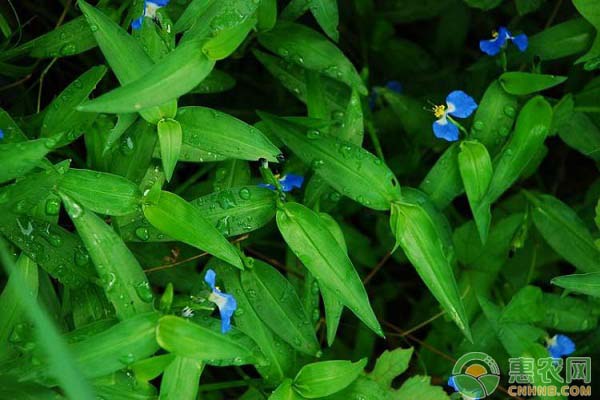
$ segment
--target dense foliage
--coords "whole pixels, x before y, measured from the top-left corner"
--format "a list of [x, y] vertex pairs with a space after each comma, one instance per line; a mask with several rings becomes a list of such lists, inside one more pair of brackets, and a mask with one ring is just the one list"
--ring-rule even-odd
[[[599, 355], [600, 275], [599, 215], [600, 109], [600, 0], [102, 0], [10, 1], [0, 4], [0, 237], [0, 399], [256, 399], [431, 400], [484, 397], [455, 380], [454, 364], [465, 352], [484, 352], [500, 364], [500, 387], [490, 398], [506, 398], [510, 357], [553, 358]], [[524, 371], [532, 384], [541, 384], [536, 370]]]

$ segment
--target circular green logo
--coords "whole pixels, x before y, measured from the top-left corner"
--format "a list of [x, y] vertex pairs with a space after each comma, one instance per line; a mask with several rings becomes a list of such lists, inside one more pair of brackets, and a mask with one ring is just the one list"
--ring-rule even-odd
[[499, 384], [500, 378], [500, 371], [498, 365], [494, 359], [486, 353], [480, 352], [471, 352], [464, 355], [458, 359], [453, 368], [449, 383], [456, 390], [464, 396], [475, 399], [481, 399], [491, 395], [495, 391]]

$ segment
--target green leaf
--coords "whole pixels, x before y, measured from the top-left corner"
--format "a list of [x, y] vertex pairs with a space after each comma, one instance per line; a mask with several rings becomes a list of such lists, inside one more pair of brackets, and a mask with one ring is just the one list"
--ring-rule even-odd
[[183, 107], [178, 112], [177, 119], [181, 125], [183, 133], [183, 142], [189, 146], [200, 149], [209, 153], [214, 153], [229, 158], [253, 161], [264, 158], [272, 162], [277, 162], [277, 156], [282, 152], [276, 147], [256, 128], [225, 113], [205, 107]]
[[298, 393], [307, 398], [319, 398], [328, 396], [341, 390], [350, 385], [362, 372], [368, 360], [364, 358], [354, 363], [350, 361], [340, 360], [326, 361], [308, 364], [302, 367], [294, 379], [293, 387]]
[[501, 321], [513, 322], [530, 323], [538, 322], [544, 318], [544, 308], [542, 291], [539, 287], [531, 286], [525, 286], [513, 295], [511, 299], [502, 312]]
[[[330, 347], [335, 339], [343, 310], [343, 303], [339, 301], [335, 293], [323, 285], [320, 289], [323, 300], [323, 305], [325, 310], [327, 334], [327, 342]], [[348, 255], [348, 251], [342, 230], [333, 217], [325, 213], [319, 213], [319, 216], [331, 234], [344, 252]]]
[[560, 138], [569, 146], [597, 162], [600, 162], [600, 129], [587, 114], [580, 112], [571, 112], [564, 120], [560, 121], [553, 126], [558, 132]]
[[392, 395], [391, 400], [409, 400], [416, 399], [439, 400], [449, 400], [450, 398], [441, 387], [431, 385], [431, 378], [427, 376], [416, 375], [407, 379], [397, 391]]
[[251, 305], [250, 298], [243, 288], [240, 278], [240, 272], [236, 269], [219, 260], [214, 259], [210, 261], [209, 266], [214, 267], [218, 277], [224, 282], [226, 290], [235, 294], [236, 301], [238, 305], [238, 309], [234, 315], [235, 325], [243, 332], [254, 340], [258, 345], [267, 360], [267, 364], [263, 366], [256, 366], [259, 372], [268, 382], [279, 382], [287, 376], [289, 376], [294, 372], [295, 366], [295, 357], [294, 350], [265, 325], [257, 313]]
[[253, 267], [241, 273], [241, 283], [247, 298], [256, 313], [264, 323], [285, 341], [297, 350], [310, 355], [320, 355], [320, 347], [316, 337], [314, 329], [306, 312], [291, 283], [272, 267], [258, 260], [254, 260]]
[[258, 39], [261, 45], [282, 57], [286, 60], [312, 70], [318, 71], [327, 76], [342, 82], [355, 89], [361, 94], [366, 95], [367, 90], [356, 70], [352, 64], [338, 48], [320, 34], [305, 26], [285, 21], [279, 21], [272, 30], [259, 34]]
[[288, 378], [283, 381], [269, 397], [268, 400], [299, 400], [303, 398], [293, 390], [292, 383], [291, 379]]
[[108, 329], [76, 343], [70, 344], [69, 347], [81, 367], [80, 371], [87, 377], [92, 378], [99, 377], [120, 370], [138, 360], [143, 359], [155, 353], [159, 348], [155, 336], [158, 318], [158, 313], [151, 312], [138, 314], [113, 326]]
[[69, 21], [30, 42], [21, 46], [31, 50], [30, 55], [36, 58], [49, 58], [70, 56], [84, 52], [95, 47], [97, 44], [93, 34], [85, 18], [81, 16]]
[[494, 8], [498, 6], [502, 3], [503, 0], [464, 0], [469, 6], [483, 10], [489, 10]]
[[214, 66], [214, 61], [210, 60], [201, 50], [201, 46], [196, 41], [188, 41], [181, 45], [173, 52], [146, 71], [142, 76], [123, 86], [77, 107], [78, 111], [113, 113], [130, 113], [161, 105], [176, 99], [192, 90], [208, 75]]
[[477, 140], [486, 146], [491, 156], [495, 155], [501, 147], [511, 131], [517, 114], [518, 101], [516, 96], [507, 93], [496, 79], [489, 85], [484, 94], [475, 114], [473, 124], [471, 130], [471, 137]]
[[528, 324], [500, 321], [501, 311], [499, 307], [483, 297], [479, 297], [479, 301], [484, 314], [490, 323], [496, 335], [508, 353], [512, 357], [520, 357], [528, 346], [536, 342], [546, 335], [543, 330]]
[[400, 198], [400, 187], [396, 178], [387, 166], [377, 157], [353, 143], [327, 136], [315, 130], [311, 130], [306, 134], [300, 125], [260, 112], [261, 117], [281, 139], [305, 164], [309, 165], [330, 185], [339, 192], [362, 204], [367, 207], [377, 210], [388, 210], [391, 202]]
[[[0, 232], [41, 267], [64, 285], [68, 287], [79, 287], [93, 278], [94, 272], [89, 260], [89, 255], [83, 247], [81, 239], [74, 234], [57, 225], [51, 224], [44, 220], [27, 216], [15, 214], [11, 212], [3, 211], [0, 215]], [[59, 212], [59, 204], [56, 204], [56, 212]], [[51, 206], [54, 210], [55, 205], [53, 199]]]
[[13, 179], [24, 175], [35, 167], [40, 166], [43, 159], [56, 144], [56, 139], [42, 139], [32, 140], [23, 142], [3, 144], [0, 144], [0, 153], [2, 157], [3, 166], [0, 170], [0, 183], [4, 183]]
[[96, 215], [85, 209], [68, 195], [61, 193], [61, 197], [68, 213], [92, 259], [102, 283], [106, 296], [113, 305], [119, 318], [124, 319], [129, 318], [139, 313], [151, 311], [153, 296], [146, 277], [137, 260], [112, 228]]
[[198, 393], [198, 386], [200, 377], [204, 368], [204, 364], [197, 360], [187, 357], [177, 356], [166, 369], [162, 377], [160, 388], [160, 398], [168, 399], [189, 400], [196, 400]]
[[59, 191], [67, 195], [84, 207], [98, 213], [109, 215], [124, 215], [137, 211], [141, 205], [142, 195], [136, 184], [120, 176], [91, 170], [69, 169], [61, 180], [58, 186]]
[[308, 0], [309, 6], [311, 12], [323, 30], [333, 41], [338, 42], [339, 38], [338, 26], [339, 22], [339, 18], [337, 0]]
[[545, 314], [539, 324], [541, 327], [562, 332], [583, 332], [593, 330], [598, 326], [598, 315], [596, 311], [595, 306], [585, 299], [574, 297], [550, 293], [543, 293], [542, 302], [545, 310]]
[[188, 29], [195, 23], [197, 18], [208, 10], [212, 4], [216, 2], [215, 0], [192, 0], [186, 8], [175, 24], [173, 28], [175, 33], [180, 33]]
[[461, 150], [458, 156], [458, 160], [459, 168], [471, 209], [479, 231], [482, 242], [486, 243], [491, 214], [488, 208], [479, 209], [480, 203], [486, 193], [492, 178], [493, 171], [492, 164], [488, 151], [484, 145], [475, 141], [463, 141], [460, 145]]
[[505, 72], [499, 77], [499, 81], [502, 86], [509, 94], [518, 95], [526, 95], [545, 90], [560, 84], [566, 81], [567, 77], [523, 72]]
[[49, 367], [49, 374], [56, 378], [58, 383], [68, 397], [75, 399], [92, 400], [96, 398], [91, 387], [80, 372], [80, 367], [75, 361], [57, 327], [46, 310], [39, 304], [36, 298], [32, 296], [21, 270], [17, 268], [8, 251], [4, 240], [0, 240], [0, 261], [14, 282], [14, 286], [19, 301], [23, 306], [25, 313], [36, 328], [36, 340], [40, 347], [47, 354]]
[[600, 297], [600, 272], [593, 272], [595, 273], [577, 274], [567, 275], [556, 277], [551, 280], [552, 284], [563, 288], [573, 292], [585, 294], [594, 297]]
[[156, 378], [163, 373], [163, 372], [176, 357], [174, 354], [169, 353], [160, 355], [147, 358], [133, 363], [128, 368], [135, 373], [136, 380], [146, 382]]
[[[18, 278], [15, 276], [10, 276], [0, 295], [0, 309], [2, 309], [2, 313], [0, 313], [0, 360], [4, 360], [16, 354], [9, 341], [11, 335], [18, 324], [25, 322], [23, 306], [19, 300], [19, 288], [15, 288]], [[33, 298], [37, 298], [38, 290], [38, 265], [25, 255], [21, 254], [16, 263], [16, 267], [20, 272], [21, 278], [21, 282], [26, 285], [23, 289], [27, 291], [29, 297]]]
[[190, 93], [201, 94], [217, 93], [227, 91], [233, 88], [236, 84], [236, 80], [229, 74], [219, 70], [213, 69], [210, 74], [193, 89]]
[[160, 148], [162, 163], [165, 173], [167, 181], [171, 180], [181, 150], [182, 140], [182, 129], [180, 124], [178, 121], [171, 119], [159, 121], [157, 125], [158, 136]]
[[542, 146], [550, 128], [552, 117], [552, 109], [549, 103], [541, 96], [536, 96], [526, 103], [519, 114], [513, 134], [494, 163], [494, 173], [485, 200], [491, 203], [498, 199], [521, 175], [527, 166], [527, 162], [536, 151]]
[[600, 12], [598, 11], [600, 7], [600, 0], [573, 0], [573, 4], [579, 13], [588, 21], [593, 25], [596, 30], [596, 36], [591, 46], [585, 55], [579, 58], [575, 63], [581, 63], [585, 62], [584, 67], [587, 70], [596, 70], [600, 65], [600, 38], [598, 34], [600, 31]]
[[276, 219], [278, 227], [288, 245], [294, 253], [315, 277], [321, 287], [326, 287], [334, 293], [338, 300], [350, 309], [371, 329], [379, 335], [383, 335], [380, 325], [369, 303], [366, 291], [357, 273], [348, 257], [324, 224], [319, 215], [299, 203], [287, 203], [277, 213]]
[[210, 39], [203, 45], [202, 50], [208, 57], [209, 59], [217, 61], [224, 59], [231, 55], [240, 45], [255, 26], [257, 21], [256, 18], [247, 18], [245, 21], [229, 29], [225, 29], [218, 32], [217, 35]]
[[243, 270], [243, 267], [238, 252], [204, 216], [198, 209], [180, 197], [170, 192], [162, 191], [157, 203], [144, 205], [144, 215], [153, 226], [171, 237], [207, 252]]
[[554, 197], [549, 195], [527, 193], [527, 197], [533, 206], [533, 222], [546, 241], [556, 252], [582, 272], [600, 272], [600, 251], [596, 245], [592, 236], [584, 223], [570, 207]]
[[410, 360], [414, 350], [413, 348], [406, 349], [398, 348], [391, 351], [386, 350], [378, 358], [373, 369], [367, 376], [384, 387], [391, 387], [392, 381], [408, 369]]
[[437, 208], [442, 209], [446, 208], [452, 201], [456, 197], [464, 191], [458, 163], [458, 155], [460, 152], [460, 147], [458, 143], [454, 143], [442, 154], [421, 183], [419, 187], [422, 191], [428, 195]]
[[257, 10], [257, 29], [260, 31], [264, 31], [272, 29], [275, 25], [277, 21], [277, 0], [261, 0]]
[[160, 318], [156, 334], [157, 341], [163, 349], [182, 357], [187, 357], [206, 362], [207, 364], [220, 366], [231, 365], [239, 365], [261, 363], [262, 355], [254, 342], [250, 338], [234, 327], [226, 334], [221, 334], [219, 321], [211, 318], [203, 319], [201, 325], [176, 316], [165, 316]]
[[469, 340], [471, 335], [463, 305], [452, 269], [451, 258], [446, 245], [429, 213], [418, 203], [393, 202], [391, 211], [390, 226], [396, 238], [397, 245], [401, 246], [407, 256], [431, 292]]
[[91, 122], [90, 120], [96, 117], [95, 115], [85, 114], [77, 112], [74, 108], [86, 99], [106, 73], [106, 67], [102, 66], [97, 66], [91, 68], [74, 81], [53, 100], [45, 114], [40, 135], [42, 137], [49, 137], [59, 135], [67, 131], [67, 136], [70, 142], [78, 137], [82, 132]]

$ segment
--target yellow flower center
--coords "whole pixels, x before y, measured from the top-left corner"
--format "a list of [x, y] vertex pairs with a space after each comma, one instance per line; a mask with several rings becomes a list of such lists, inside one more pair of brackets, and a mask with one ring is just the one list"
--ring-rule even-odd
[[497, 38], [499, 35], [499, 33], [498, 32], [494, 30], [493, 32], [492, 30], [492, 36], [493, 38]]
[[443, 117], [445, 113], [446, 107], [445, 105], [437, 105], [433, 107], [433, 112], [436, 118], [438, 118], [438, 119]]

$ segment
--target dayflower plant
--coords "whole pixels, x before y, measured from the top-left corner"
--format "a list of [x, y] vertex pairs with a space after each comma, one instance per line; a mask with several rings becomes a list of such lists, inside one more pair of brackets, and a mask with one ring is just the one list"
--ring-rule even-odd
[[0, 130], [0, 139], [1, 141], [4, 137], [4, 132], [1, 128]]
[[479, 44], [481, 51], [491, 56], [497, 55], [505, 46], [508, 41], [512, 41], [521, 52], [524, 52], [528, 46], [528, 37], [524, 34], [519, 34], [514, 37], [506, 27], [499, 27], [498, 31], [494, 31], [492, 35], [494, 37], [489, 40], [481, 40]]
[[564, 356], [568, 356], [574, 352], [576, 348], [575, 344], [568, 336], [561, 334], [556, 334], [551, 338], [547, 340], [547, 348], [551, 357], [554, 358], [560, 358]]
[[[287, 174], [278, 179], [278, 180], [284, 192], [291, 192], [294, 188], [298, 188], [298, 189], [302, 187], [304, 181], [304, 177], [300, 175], [292, 174]], [[275, 190], [275, 187], [270, 184], [262, 183], [257, 186]]]
[[227, 333], [231, 328], [231, 318], [237, 307], [237, 303], [233, 295], [221, 292], [219, 288], [216, 285], [216, 274], [214, 270], [208, 269], [203, 280], [211, 287], [212, 291], [207, 299], [215, 304], [216, 304], [219, 309], [221, 320], [221, 333]]
[[435, 105], [432, 110], [437, 119], [433, 124], [433, 130], [436, 137], [450, 141], [456, 141], [459, 137], [459, 127], [452, 117], [461, 118], [468, 118], [473, 112], [477, 108], [477, 104], [474, 99], [462, 91], [457, 90], [450, 93], [446, 99], [446, 105]]
[[143, 22], [143, 18], [146, 17], [154, 19], [156, 15], [157, 10], [168, 5], [170, 0], [144, 0], [144, 5], [142, 15], [138, 18], [132, 21], [131, 25], [132, 29], [136, 30], [141, 28]]

